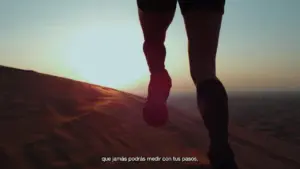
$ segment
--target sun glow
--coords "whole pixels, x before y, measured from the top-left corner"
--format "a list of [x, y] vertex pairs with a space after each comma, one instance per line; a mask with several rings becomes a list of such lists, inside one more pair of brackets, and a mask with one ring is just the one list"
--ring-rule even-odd
[[144, 79], [148, 73], [146, 62], [142, 50], [142, 38], [141, 40], [138, 35], [139, 31], [138, 26], [129, 28], [123, 25], [122, 27], [116, 25], [112, 27], [100, 25], [102, 26], [97, 26], [80, 29], [74, 34], [70, 40], [67, 49], [66, 47], [67, 54], [66, 54], [68, 63], [80, 79], [81, 80], [101, 85], [119, 89], [126, 89]]

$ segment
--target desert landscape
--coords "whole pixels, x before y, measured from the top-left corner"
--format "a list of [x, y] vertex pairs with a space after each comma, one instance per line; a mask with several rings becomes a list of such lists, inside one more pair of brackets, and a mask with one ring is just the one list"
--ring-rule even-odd
[[[300, 146], [300, 97], [300, 91], [279, 91], [242, 91], [236, 92], [228, 90], [230, 115], [230, 122], [237, 126], [241, 127], [254, 132], [263, 133], [296, 146]], [[173, 94], [169, 99], [168, 104], [173, 107], [185, 113], [189, 116], [193, 116], [195, 118], [201, 118], [199, 115], [196, 103], [196, 97], [195, 93], [185, 93], [181, 94]]]
[[[206, 153], [208, 144], [207, 133], [200, 116], [197, 118], [171, 106], [169, 107], [170, 119], [166, 126], [159, 128], [148, 127], [143, 120], [141, 112], [145, 99], [128, 93], [105, 87], [48, 75], [28, 70], [23, 70], [1, 66], [0, 75], [0, 168], [7, 169], [82, 169], [137, 168], [173, 168], [183, 169], [188, 167], [195, 166], [199, 163], [208, 163]], [[251, 131], [231, 123], [230, 128], [230, 142], [236, 155], [237, 161], [241, 169], [300, 169], [300, 148], [294, 145], [262, 133]]]

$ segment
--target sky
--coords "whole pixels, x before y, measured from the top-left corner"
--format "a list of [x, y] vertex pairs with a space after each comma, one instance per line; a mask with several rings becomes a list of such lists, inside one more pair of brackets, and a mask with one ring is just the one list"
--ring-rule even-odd
[[[0, 64], [17, 68], [34, 70], [40, 72], [115, 88], [134, 93], [145, 93], [149, 77], [149, 73], [142, 49], [143, 36], [138, 19], [136, 1], [131, 0], [7, 0], [0, 0]], [[217, 58], [217, 74], [228, 90], [300, 90], [300, 39], [299, 0], [227, 0], [220, 36]], [[167, 54], [166, 67], [173, 79], [173, 92], [193, 92], [194, 88], [189, 71], [187, 47], [187, 40], [183, 20], [178, 7], [172, 24], [169, 28], [166, 41]]]

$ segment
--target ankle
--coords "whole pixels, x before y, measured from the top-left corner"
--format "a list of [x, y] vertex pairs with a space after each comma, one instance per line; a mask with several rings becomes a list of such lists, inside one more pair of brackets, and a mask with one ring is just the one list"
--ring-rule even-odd
[[237, 169], [237, 166], [235, 160], [234, 154], [229, 144], [227, 144], [227, 145], [223, 147], [211, 146], [210, 148], [210, 152], [208, 153], [208, 157], [213, 168], [220, 169]]

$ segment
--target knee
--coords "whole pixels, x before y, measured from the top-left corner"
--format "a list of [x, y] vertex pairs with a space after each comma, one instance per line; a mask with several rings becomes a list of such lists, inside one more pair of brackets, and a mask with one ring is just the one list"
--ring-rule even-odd
[[207, 68], [203, 66], [203, 67], [200, 68], [202, 69], [193, 70], [193, 68], [190, 69], [190, 75], [193, 81], [194, 85], [202, 84], [203, 83], [212, 79], [217, 79], [215, 72], [216, 71], [212, 68]]
[[165, 51], [165, 48], [164, 41], [156, 39], [148, 39], [150, 40], [145, 40], [143, 44], [143, 48], [144, 52], [149, 53], [149, 52], [151, 53], [155, 53], [163, 51]]
[[195, 86], [196, 85], [197, 85], [196, 75], [191, 71], [190, 72], [190, 73], [192, 80]]
[[155, 32], [155, 33], [150, 34], [147, 36], [145, 36], [144, 44], [153, 45], [159, 45], [164, 44], [165, 39], [165, 35], [162, 33]]
[[216, 67], [215, 58], [210, 56], [201, 55], [193, 56], [195, 55], [190, 55], [190, 62], [189, 60], [190, 68], [190, 74], [192, 78], [195, 85], [198, 84], [199, 84], [209, 79], [217, 79], [216, 74]]

